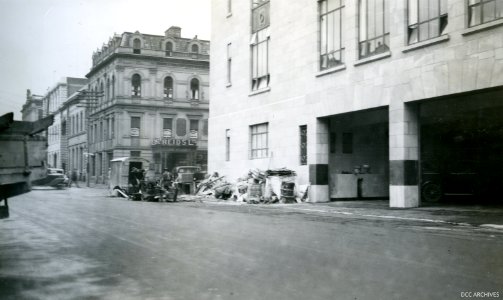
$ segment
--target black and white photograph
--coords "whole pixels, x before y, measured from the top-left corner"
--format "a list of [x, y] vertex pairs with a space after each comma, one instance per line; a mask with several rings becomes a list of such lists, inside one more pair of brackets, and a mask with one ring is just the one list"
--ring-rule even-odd
[[503, 299], [503, 0], [0, 0], [0, 297], [7, 300], [83, 299], [214, 300], [352, 300]]

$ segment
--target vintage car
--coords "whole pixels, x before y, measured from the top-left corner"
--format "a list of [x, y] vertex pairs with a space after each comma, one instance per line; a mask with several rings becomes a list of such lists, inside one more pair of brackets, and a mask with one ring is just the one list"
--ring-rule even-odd
[[69, 179], [66, 174], [65, 174], [63, 169], [55, 168], [47, 168], [47, 173], [45, 177], [44, 178], [33, 181], [33, 185], [42, 186], [47, 186], [56, 188], [60, 189], [68, 186], [69, 182]]

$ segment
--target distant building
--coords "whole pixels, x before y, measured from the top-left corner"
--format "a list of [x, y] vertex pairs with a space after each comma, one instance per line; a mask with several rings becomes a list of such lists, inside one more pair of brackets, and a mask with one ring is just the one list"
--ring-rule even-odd
[[60, 109], [60, 113], [65, 121], [66, 127], [67, 162], [68, 171], [76, 170], [79, 180], [85, 180], [87, 171], [87, 122], [86, 107], [87, 109], [85, 92], [87, 91], [87, 85], [84, 85], [80, 90], [70, 95]]
[[390, 207], [415, 207], [421, 204], [421, 199], [434, 200], [437, 195], [448, 195], [457, 201], [475, 192], [479, 201], [489, 200], [503, 192], [503, 133], [503, 6], [501, 1], [468, 1], [462, 0], [414, 1], [258, 0], [212, 0], [211, 100], [210, 112], [209, 169], [236, 179], [253, 167], [263, 169], [285, 167], [296, 170], [298, 184], [310, 184], [310, 201], [366, 198], [390, 198]]
[[26, 101], [22, 108], [21, 112], [22, 114], [22, 120], [25, 121], [36, 121], [42, 118], [43, 116], [43, 96], [35, 95], [34, 96], [28, 88], [27, 92]]
[[88, 90], [90, 95], [100, 95], [88, 100], [93, 103], [89, 113], [90, 122], [88, 132], [90, 144], [89, 152], [91, 156], [90, 170], [92, 178], [98, 182], [106, 182], [110, 159], [128, 156], [138, 160], [131, 163], [129, 167], [148, 168], [160, 174], [163, 168], [171, 169], [179, 165], [198, 165], [205, 169], [207, 162], [207, 143], [209, 96], [209, 41], [192, 38], [182, 38], [181, 28], [173, 26], [162, 35], [125, 32], [120, 35], [115, 35], [92, 56], [93, 65], [90, 72], [85, 76], [89, 78]]
[[43, 98], [44, 116], [54, 115], [54, 121], [53, 125], [49, 127], [47, 132], [48, 148], [48, 157], [47, 161], [49, 166], [55, 168], [60, 168], [67, 170], [68, 163], [67, 146], [67, 130], [68, 120], [66, 116], [62, 114], [61, 109], [70, 96], [76, 92], [87, 83], [87, 79], [83, 78], [78, 78], [66, 77], [62, 79], [51, 88]]

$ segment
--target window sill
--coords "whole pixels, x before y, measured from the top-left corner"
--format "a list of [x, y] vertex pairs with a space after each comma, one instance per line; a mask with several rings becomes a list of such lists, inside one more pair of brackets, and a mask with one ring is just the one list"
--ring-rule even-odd
[[314, 76], [319, 77], [333, 73], [344, 70], [346, 69], [346, 65], [344, 64], [333, 68], [318, 72], [318, 73]]
[[386, 58], [391, 57], [391, 52], [387, 51], [389, 52], [387, 52], [369, 57], [364, 59], [359, 60], [354, 63], [354, 66], [357, 66], [372, 62], [382, 59]]
[[467, 35], [475, 33], [489, 29], [491, 29], [491, 28], [503, 25], [503, 19], [499, 19], [490, 22], [474, 26], [464, 30], [461, 34], [463, 35]]
[[267, 87], [260, 90], [257, 90], [250, 93], [248, 96], [252, 96], [268, 92], [272, 89], [269, 87]]
[[432, 45], [443, 42], [448, 41], [450, 38], [448, 34], [444, 35], [430, 39], [420, 42], [412, 44], [403, 48], [401, 51], [405, 53], [411, 51]]

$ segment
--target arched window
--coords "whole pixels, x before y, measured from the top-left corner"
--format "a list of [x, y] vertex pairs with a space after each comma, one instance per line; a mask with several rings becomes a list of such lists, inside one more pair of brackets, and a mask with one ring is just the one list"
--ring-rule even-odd
[[191, 52], [194, 53], [199, 53], [199, 46], [197, 44], [193, 44], [191, 47]]
[[173, 81], [172, 77], [169, 77], [169, 76], [164, 79], [164, 98], [173, 99]]
[[191, 99], [195, 100], [199, 100], [199, 80], [195, 78], [193, 78], [190, 83], [191, 95]]
[[166, 42], [165, 48], [165, 52], [166, 56], [172, 56], [173, 48], [173, 43], [168, 41], [169, 42]]
[[132, 77], [132, 81], [131, 96], [136, 97], [141, 97], [141, 76], [138, 74], [134, 74]]
[[139, 38], [135, 38], [133, 41], [133, 53], [136, 54], [140, 54], [141, 52], [141, 40]]

